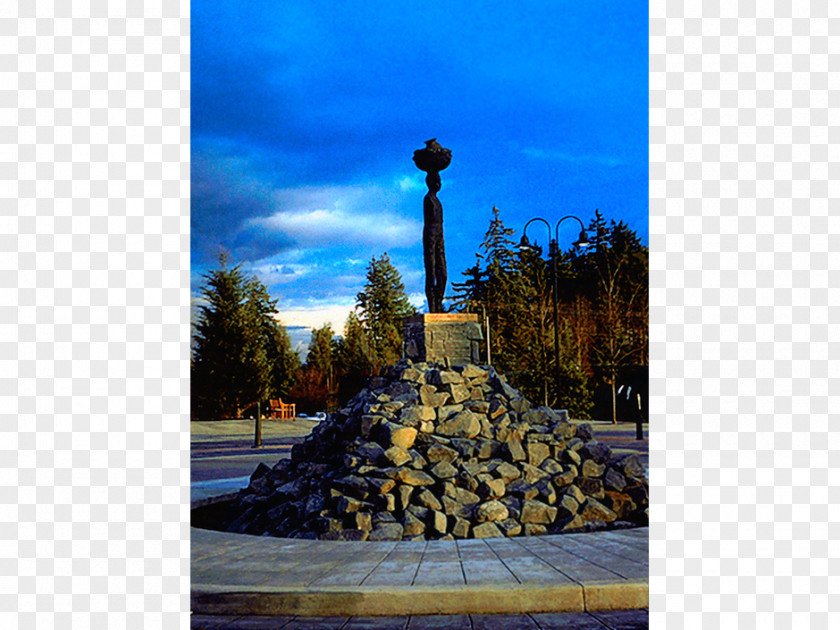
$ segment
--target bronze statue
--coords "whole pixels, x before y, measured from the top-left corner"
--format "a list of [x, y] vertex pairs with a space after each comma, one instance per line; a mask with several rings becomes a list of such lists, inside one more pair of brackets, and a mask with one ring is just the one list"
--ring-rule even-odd
[[418, 168], [427, 173], [425, 181], [429, 191], [424, 198], [424, 230], [423, 235], [424, 259], [426, 274], [426, 295], [430, 314], [444, 312], [443, 301], [447, 279], [444, 245], [442, 205], [435, 194], [441, 189], [440, 171], [448, 167], [451, 161], [451, 150], [443, 148], [434, 138], [425, 142], [426, 148], [414, 152], [413, 160]]

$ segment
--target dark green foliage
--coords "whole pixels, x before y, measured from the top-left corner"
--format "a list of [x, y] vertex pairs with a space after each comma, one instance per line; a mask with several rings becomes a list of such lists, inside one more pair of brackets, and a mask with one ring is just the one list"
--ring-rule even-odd
[[287, 333], [274, 317], [276, 302], [270, 298], [265, 287], [254, 278], [246, 278], [239, 267], [227, 269], [226, 258], [222, 256], [220, 269], [208, 273], [202, 295], [205, 303], [200, 306], [194, 342], [194, 353], [191, 365], [191, 401], [193, 417], [203, 418], [238, 417], [250, 406], [287, 392], [297, 366], [290, 347]]
[[297, 375], [301, 367], [301, 362], [297, 352], [293, 349], [288, 332], [284, 326], [278, 325], [275, 332], [275, 344], [273, 348], [273, 367], [272, 378], [273, 388], [272, 397], [287, 398], [295, 384]]
[[[454, 283], [452, 300], [455, 310], [477, 313], [490, 318], [492, 363], [509, 377], [511, 383], [533, 400], [568, 409], [573, 417], [588, 418], [593, 404], [593, 392], [598, 383], [606, 383], [614, 388], [618, 373], [627, 366], [647, 364], [647, 313], [648, 251], [626, 224], [606, 221], [597, 210], [588, 232], [596, 244], [587, 251], [553, 252], [553, 260], [545, 261], [540, 250], [520, 252], [514, 246], [513, 231], [504, 225], [495, 208], [475, 266], [463, 272], [464, 283]], [[557, 367], [555, 363], [552, 262], [557, 265], [557, 282], [560, 391], [556, 391]]]
[[377, 370], [383, 366], [395, 363], [401, 357], [403, 337], [402, 320], [406, 317], [415, 313], [415, 309], [409, 302], [399, 273], [391, 263], [387, 252], [379, 259], [372, 259], [368, 266], [366, 286], [357, 296], [358, 319], [365, 333], [369, 352], [369, 362], [372, 369]]
[[640, 242], [637, 235], [624, 223], [612, 221], [608, 225], [598, 210], [589, 227], [595, 243], [586, 253], [575, 257], [573, 266], [584, 280], [595, 317], [591, 332], [591, 361], [595, 372], [604, 383], [610, 387], [612, 395], [612, 420], [616, 421], [615, 392], [618, 375], [628, 366], [647, 365], [648, 347], [648, 250]]
[[291, 392], [291, 397], [298, 406], [298, 411], [308, 413], [334, 409], [336, 405], [336, 344], [330, 323], [319, 328], [312, 331], [306, 362], [298, 373], [297, 382]]
[[338, 388], [339, 407], [344, 404], [364, 387], [367, 380], [374, 372], [372, 360], [373, 353], [367, 333], [356, 312], [351, 312], [346, 320], [343, 337], [338, 340], [336, 354], [336, 359], [340, 376]]

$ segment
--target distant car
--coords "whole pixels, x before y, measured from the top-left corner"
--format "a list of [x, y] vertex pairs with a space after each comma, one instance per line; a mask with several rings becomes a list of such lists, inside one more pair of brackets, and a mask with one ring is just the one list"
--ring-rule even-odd
[[302, 419], [310, 419], [308, 415], [304, 413], [299, 413], [298, 415], [297, 413], [297, 418]]
[[317, 412], [313, 418], [319, 421], [323, 421], [326, 420], [326, 416], [327, 417], [325, 412]]

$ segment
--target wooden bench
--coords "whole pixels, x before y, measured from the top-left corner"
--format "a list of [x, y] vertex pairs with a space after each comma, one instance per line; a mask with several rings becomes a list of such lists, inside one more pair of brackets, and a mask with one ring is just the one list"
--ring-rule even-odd
[[284, 420], [293, 419], [296, 415], [296, 406], [294, 403], [290, 404], [283, 403], [281, 399], [269, 399], [270, 411], [269, 418]]

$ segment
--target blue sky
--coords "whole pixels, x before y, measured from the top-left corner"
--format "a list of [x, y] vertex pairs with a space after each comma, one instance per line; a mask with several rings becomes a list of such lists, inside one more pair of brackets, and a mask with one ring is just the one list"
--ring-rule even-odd
[[[192, 158], [191, 238], [193, 293], [198, 294], [202, 274], [216, 266], [222, 248], [269, 287], [286, 325], [317, 326], [329, 320], [338, 333], [364, 282], [367, 263], [386, 251], [402, 276], [414, 304], [425, 310], [421, 204], [427, 188], [411, 157], [432, 136], [452, 152], [452, 165], [441, 174], [446, 254], [450, 285], [472, 264], [496, 204], [506, 225], [520, 232], [528, 219], [539, 215], [553, 222], [569, 213], [589, 222], [598, 207], [608, 219], [624, 220], [648, 243], [648, 10], [646, 2], [324, 2], [307, 0], [276, 2], [193, 1], [191, 8]], [[577, 238], [578, 224], [567, 220], [560, 228], [561, 247]], [[533, 225], [528, 237], [546, 245], [545, 228]]]

